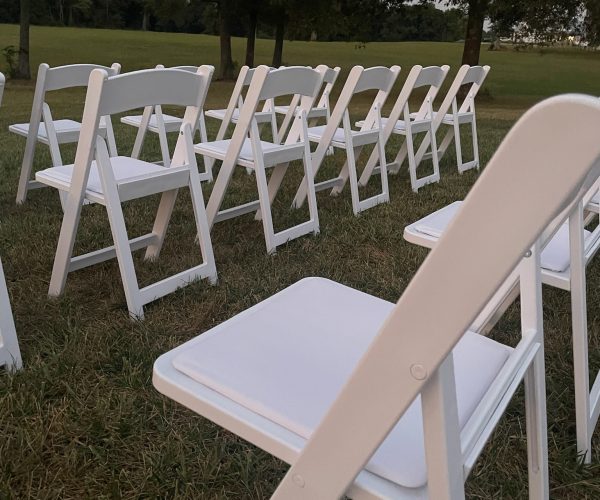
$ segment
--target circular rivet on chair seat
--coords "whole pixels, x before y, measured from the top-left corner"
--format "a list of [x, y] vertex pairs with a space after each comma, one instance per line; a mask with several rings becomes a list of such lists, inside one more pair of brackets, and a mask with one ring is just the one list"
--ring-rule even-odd
[[532, 253], [530, 249], [529, 252], [528, 250], [525, 254], [526, 259], [527, 258], [531, 257]]
[[425, 367], [423, 365], [419, 364], [413, 364], [410, 368], [411, 375], [416, 379], [419, 380], [424, 380], [427, 376], [427, 371]]
[[298, 486], [302, 488], [305, 486], [305, 482], [302, 476], [301, 476], [297, 474], [293, 476], [293, 482]]

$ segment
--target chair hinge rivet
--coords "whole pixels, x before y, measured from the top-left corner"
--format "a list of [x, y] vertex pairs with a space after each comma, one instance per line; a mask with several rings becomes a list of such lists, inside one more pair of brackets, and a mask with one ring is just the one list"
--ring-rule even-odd
[[302, 476], [297, 474], [293, 476], [293, 482], [298, 486], [302, 488], [305, 486], [305, 482]]
[[532, 253], [530, 249], [529, 252], [528, 250], [525, 254], [526, 259], [527, 258], [531, 257]]
[[423, 380], [428, 377], [427, 376], [428, 374], [426, 369], [423, 365], [419, 364], [413, 364], [410, 368], [411, 375], [416, 379], [419, 380]]

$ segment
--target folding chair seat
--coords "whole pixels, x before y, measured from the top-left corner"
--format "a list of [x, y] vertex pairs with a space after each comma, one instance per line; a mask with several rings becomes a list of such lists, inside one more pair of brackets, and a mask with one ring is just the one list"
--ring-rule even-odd
[[[121, 123], [138, 128], [138, 132], [134, 144], [131, 156], [133, 158], [139, 158], [145, 140], [146, 132], [151, 132], [159, 135], [159, 140], [163, 166], [170, 166], [171, 156], [168, 143], [167, 134], [172, 133], [179, 132], [183, 121], [181, 117], [163, 113], [160, 105], [156, 106], [147, 106], [142, 115], [130, 115], [121, 117]], [[205, 122], [203, 113], [201, 114], [197, 126], [200, 136], [201, 142], [207, 142], [207, 135]], [[212, 163], [209, 165], [205, 165], [205, 171], [200, 174], [200, 180], [211, 182], [213, 178], [212, 171]], [[197, 66], [175, 66], [170, 69], [177, 69], [194, 73], [197, 71]], [[161, 69], [165, 67], [158, 64], [157, 68]]]
[[[598, 374], [590, 392], [589, 381], [588, 340], [585, 268], [600, 248], [600, 225], [592, 231], [585, 229], [585, 221], [583, 207], [589, 206], [589, 200], [598, 188], [597, 183], [569, 215], [568, 221], [557, 227], [548, 229], [554, 234], [542, 251], [540, 262], [542, 283], [571, 292], [572, 325], [577, 431], [577, 450], [588, 464], [591, 459], [591, 439], [600, 414], [600, 373]], [[457, 214], [462, 202], [457, 201], [405, 227], [404, 238], [409, 242], [429, 248], [433, 248]]]
[[[196, 279], [208, 278], [213, 284], [216, 280], [216, 270], [193, 146], [193, 134], [201, 112], [214, 68], [210, 66], [200, 66], [196, 73], [174, 69], [156, 69], [139, 71], [112, 77], [102, 70], [94, 70], [90, 77], [82, 127], [74, 165], [52, 167], [36, 173], [36, 179], [43, 184], [54, 187], [67, 193], [67, 202], [56, 253], [49, 290], [49, 296], [57, 296], [63, 293], [68, 273], [112, 258], [117, 256], [129, 312], [132, 317], [142, 319], [144, 305], [168, 294]], [[105, 141], [97, 133], [99, 116], [116, 114], [142, 107], [161, 105], [181, 106], [186, 108], [179, 136], [171, 164], [167, 167], [133, 158], [109, 155]], [[142, 288], [138, 285], [131, 251], [146, 248], [145, 260], [153, 260], [159, 257], [179, 188], [189, 187], [202, 259], [202, 263]], [[77, 256], [72, 256], [83, 199], [106, 205], [114, 246]], [[126, 201], [140, 198], [159, 193], [161, 197], [152, 232], [130, 240], [128, 236], [121, 204]]]
[[[561, 96], [537, 105], [515, 125], [466, 199], [453, 222], [395, 305], [323, 279], [305, 279], [164, 355], [154, 363], [153, 384], [162, 393], [292, 465], [273, 495], [273, 499], [400, 498], [464, 499], [464, 482], [520, 383], [524, 380], [530, 498], [549, 498], [546, 425], [540, 250], [550, 235], [543, 231], [551, 221], [560, 226], [600, 172], [600, 146], [593, 132], [600, 126], [600, 102], [586, 96]], [[502, 298], [503, 286], [517, 276], [521, 303], [520, 341], [512, 349], [470, 330], [470, 325], [483, 324], [490, 307]], [[536, 210], [529, 210], [531, 189], [542, 176], [547, 190], [536, 194]], [[552, 127], [559, 117], [581, 133], [564, 135]], [[546, 169], [553, 160], [569, 162], [569, 169]], [[514, 201], [496, 209], [510, 191]], [[510, 234], [496, 229], [513, 226]]]
[[[240, 119], [237, 123], [231, 139], [218, 140], [195, 145], [196, 154], [223, 161], [207, 206], [207, 215], [210, 227], [216, 222], [259, 210], [257, 216], [262, 219], [267, 250], [271, 254], [278, 246], [290, 240], [309, 233], [317, 234], [319, 230], [318, 216], [314, 191], [310, 149], [306, 134], [307, 127], [306, 116], [309, 110], [313, 107], [326, 67], [321, 65], [314, 70], [306, 67], [290, 67], [274, 70], [266, 66], [260, 66], [254, 70], [254, 74], [248, 90], [247, 97], [240, 111]], [[307, 187], [309, 191], [309, 220], [276, 233], [273, 226], [271, 207], [274, 198], [268, 190], [266, 176], [266, 169], [274, 166], [287, 168], [288, 163], [295, 160], [302, 160]], [[255, 113], [260, 102], [272, 100], [278, 96], [301, 94], [302, 98], [296, 118], [284, 145], [261, 140]], [[255, 172], [258, 191], [258, 200], [224, 210], [221, 207], [229, 182], [237, 165]]]
[[[309, 121], [309, 127], [316, 126], [320, 119], [324, 119], [326, 124], [330, 117], [330, 99], [331, 91], [339, 75], [340, 67], [327, 68], [323, 82], [323, 89], [316, 106], [309, 111], [307, 118]], [[276, 114], [284, 115], [283, 121], [279, 129], [279, 143], [283, 142], [286, 133], [290, 126], [294, 115], [294, 111], [298, 105], [300, 96], [294, 96], [290, 105], [275, 105], [273, 109]]]
[[[111, 67], [89, 64], [79, 64], [62, 66], [51, 68], [45, 62], [39, 66], [31, 114], [29, 123], [21, 123], [9, 125], [9, 131], [26, 138], [26, 143], [22, 163], [16, 203], [24, 203], [28, 190], [44, 186], [31, 178], [36, 142], [49, 146], [53, 166], [61, 166], [63, 162], [60, 151], [60, 144], [77, 143], [82, 123], [69, 119], [54, 119], [49, 106], [45, 101], [47, 92], [77, 87], [87, 86], [90, 74], [95, 69], [105, 69], [109, 75], [117, 75], [120, 71], [120, 64], [114, 63]], [[117, 154], [116, 144], [110, 119], [106, 117], [101, 117], [98, 133], [107, 139], [109, 148], [113, 155]]]
[[[243, 66], [240, 71], [230, 99], [226, 108], [209, 110], [205, 111], [205, 116], [220, 120], [221, 124], [216, 137], [216, 141], [224, 139], [228, 128], [230, 124], [237, 124], [244, 101], [244, 90], [248, 88], [257, 69], [252, 69], [247, 66]], [[276, 117], [271, 104], [266, 101], [262, 111], [257, 111], [254, 116], [257, 124], [270, 124], [272, 136], [274, 140], [278, 137]]]
[[[349, 178], [353, 211], [356, 215], [369, 208], [389, 201], [389, 192], [386, 171], [381, 177], [381, 192], [361, 201], [358, 186], [356, 161], [365, 145], [373, 145], [385, 164], [385, 141], [381, 118], [381, 111], [400, 71], [400, 66], [365, 68], [356, 65], [350, 72], [327, 125], [316, 126], [308, 128], [308, 136], [311, 142], [318, 143], [313, 159], [315, 176], [319, 170], [329, 147], [341, 149], [346, 152], [347, 159], [339, 175], [334, 178], [315, 183], [316, 191], [333, 188], [332, 195], [340, 194]], [[350, 123], [349, 106], [353, 97], [363, 92], [377, 90], [377, 92], [368, 113], [359, 130], [353, 130]], [[301, 206], [306, 198], [305, 182], [297, 191], [294, 201], [295, 208]]]
[[[421, 186], [440, 181], [438, 155], [431, 155], [433, 170], [431, 174], [419, 177], [417, 171], [419, 164], [415, 159], [414, 139], [417, 134], [424, 133], [421, 145], [426, 141], [432, 143], [431, 149], [437, 151], [435, 122], [433, 108], [433, 103], [448, 73], [449, 66], [445, 65], [440, 67], [434, 66], [424, 68], [416, 65], [415, 74], [416, 78], [408, 78], [398, 99], [402, 101], [402, 107], [396, 107], [388, 118], [381, 118], [386, 127], [386, 135], [389, 139], [389, 132], [400, 135], [406, 138], [395, 159], [388, 167], [389, 172], [397, 172], [404, 160], [408, 155], [408, 165], [412, 188], [416, 193]], [[427, 91], [418, 111], [414, 113], [410, 112], [408, 100], [403, 94], [410, 94], [414, 89], [426, 87]], [[360, 185], [366, 185], [370, 179], [379, 157], [372, 156], [363, 171], [360, 181]], [[363, 122], [357, 122], [356, 126], [361, 126]]]

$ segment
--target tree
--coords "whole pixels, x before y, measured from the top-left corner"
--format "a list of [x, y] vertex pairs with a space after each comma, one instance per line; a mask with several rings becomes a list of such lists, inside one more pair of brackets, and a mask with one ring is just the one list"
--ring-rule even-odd
[[29, 39], [30, 17], [31, 10], [30, 9], [30, 0], [20, 0], [20, 26], [19, 49], [19, 60], [16, 78], [30, 79], [31, 77], [29, 58]]
[[246, 0], [245, 5], [248, 11], [247, 14], [248, 21], [247, 40], [246, 46], [245, 65], [252, 67], [254, 66], [255, 43], [259, 12], [261, 0]]
[[220, 79], [230, 80], [234, 78], [234, 65], [232, 57], [231, 38], [231, 16], [234, 9], [234, 0], [220, 0], [219, 5], [219, 25], [220, 47], [220, 63], [218, 75]]

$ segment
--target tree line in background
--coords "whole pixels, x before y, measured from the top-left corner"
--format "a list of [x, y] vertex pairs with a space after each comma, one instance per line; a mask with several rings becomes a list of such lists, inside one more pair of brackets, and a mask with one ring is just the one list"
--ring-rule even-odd
[[548, 41], [561, 34], [578, 32], [596, 44], [600, 38], [600, 0], [444, 0], [446, 10], [437, 9], [432, 1], [410, 2], [403, 0], [22, 0], [0, 3], [0, 23], [20, 23], [20, 43], [14, 77], [29, 78], [29, 24], [146, 30], [211, 34], [220, 36], [220, 64], [217, 75], [224, 79], [233, 79], [235, 71], [231, 47], [231, 36], [247, 38], [244, 64], [253, 66], [256, 37], [275, 39], [272, 66], [282, 65], [284, 40], [345, 41], [369, 42], [374, 41], [464, 41], [463, 64], [477, 64], [484, 32], [484, 21], [489, 18], [496, 36], [512, 36], [520, 29], [537, 40]]

